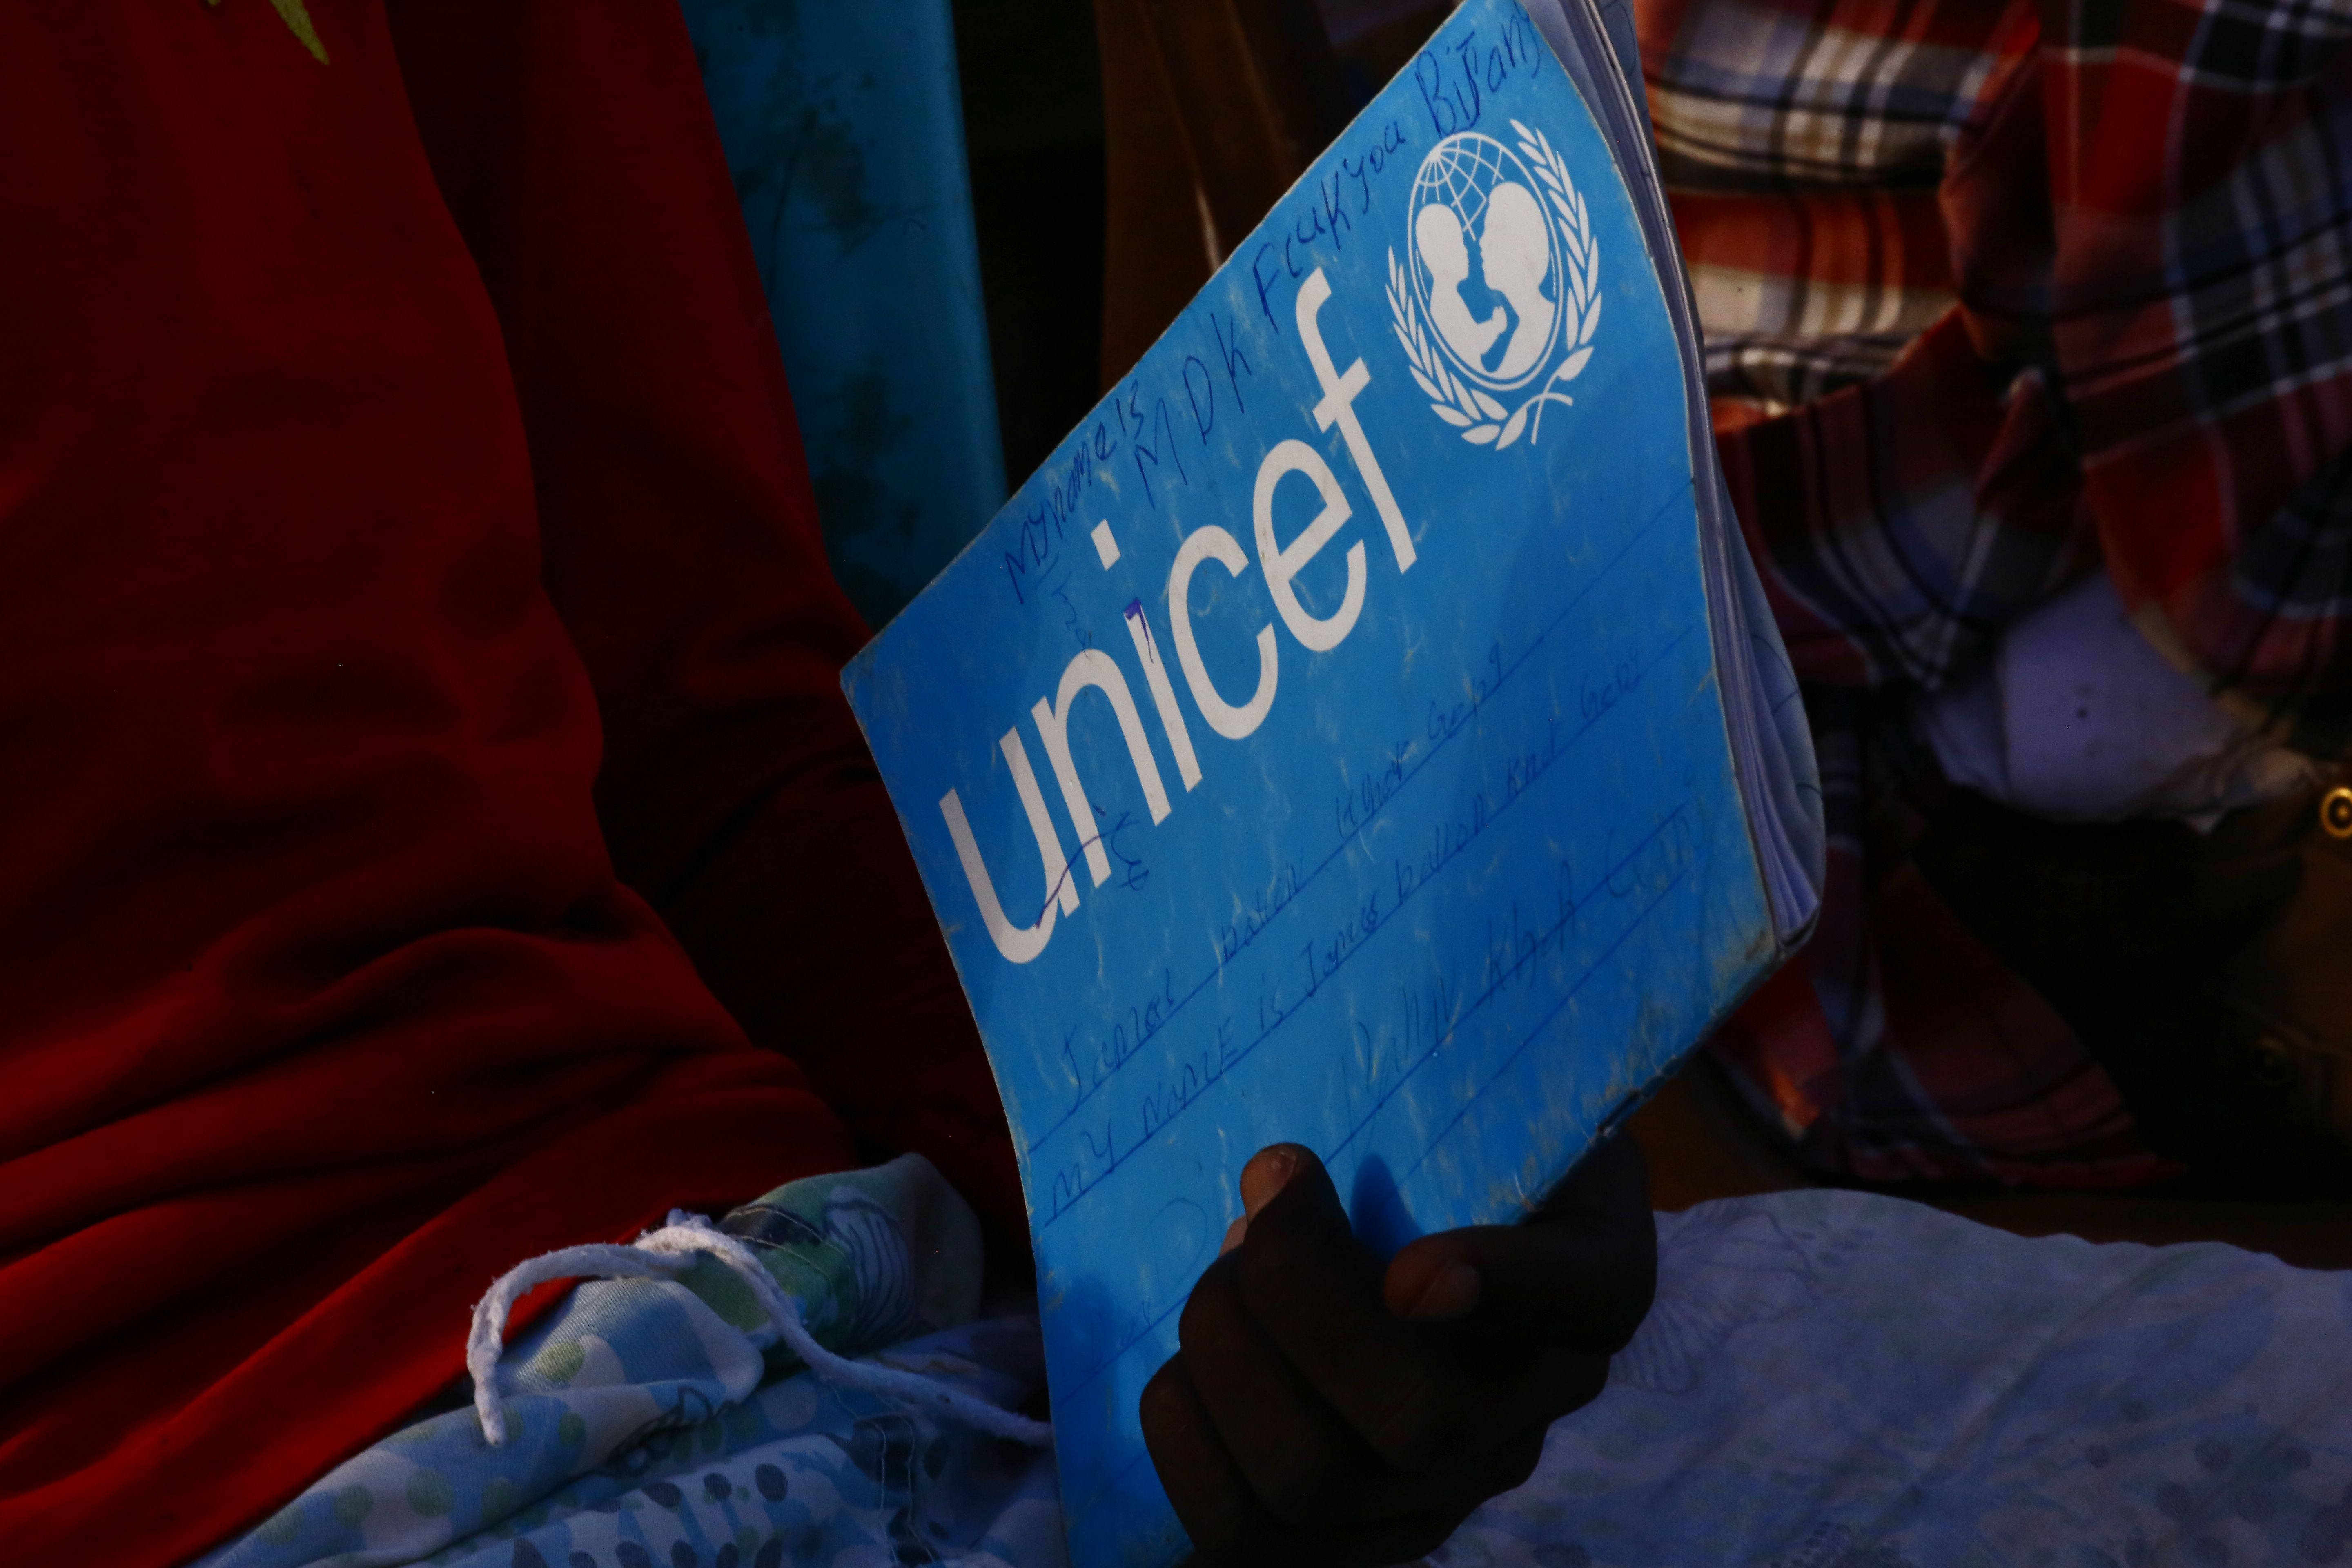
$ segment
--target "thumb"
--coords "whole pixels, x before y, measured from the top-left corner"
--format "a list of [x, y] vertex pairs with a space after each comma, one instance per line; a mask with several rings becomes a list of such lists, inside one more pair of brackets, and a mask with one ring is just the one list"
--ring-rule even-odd
[[1424, 1237], [1408, 1245], [1391, 1259], [1383, 1278], [1383, 1295], [1391, 1313], [1409, 1321], [1454, 1323], [1482, 1334], [1524, 1342], [1555, 1344], [1593, 1353], [1610, 1353], [1624, 1345], [1647, 1312], [1655, 1287], [1655, 1232], [1637, 1158], [1625, 1173], [1626, 1153], [1610, 1146], [1589, 1161], [1604, 1171], [1580, 1170], [1546, 1207], [1522, 1225], [1469, 1227]]

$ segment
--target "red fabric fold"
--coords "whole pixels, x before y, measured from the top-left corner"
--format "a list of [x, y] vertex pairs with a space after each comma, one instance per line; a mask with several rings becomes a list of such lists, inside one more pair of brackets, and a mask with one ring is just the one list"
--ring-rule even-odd
[[11, 1563], [170, 1568], [259, 1521], [459, 1372], [468, 1305], [505, 1267], [551, 1247], [625, 1236], [674, 1205], [712, 1209], [891, 1145], [931, 1152], [1000, 1221], [1020, 1214], [1000, 1116], [945, 954], [834, 676], [864, 633], [825, 572], [781, 367], [681, 19], [673, 6], [313, 4], [323, 65], [262, 0], [88, 3], [0, 11], [0, 142], [18, 150], [1, 197], [0, 342], [0, 1535]]
[[838, 669], [867, 635], [827, 570], [773, 331], [683, 23], [673, 9], [592, 15], [546, 0], [485, 11], [471, 0], [394, 0], [394, 35], [425, 148], [499, 315], [527, 426], [547, 548], [544, 580], [593, 680], [605, 730], [599, 813], [622, 879], [651, 897], [711, 989], [758, 1043], [790, 1053], [873, 1154], [913, 1148], [932, 1158], [1003, 1237], [1026, 1237], [1025, 1211], [992, 1074], [896, 816], [838, 688]]

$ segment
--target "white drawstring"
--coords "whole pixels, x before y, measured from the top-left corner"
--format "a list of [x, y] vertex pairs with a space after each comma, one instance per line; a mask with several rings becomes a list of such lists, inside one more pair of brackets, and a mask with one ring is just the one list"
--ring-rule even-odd
[[780, 1337], [817, 1376], [838, 1385], [859, 1388], [930, 1409], [989, 1434], [1035, 1447], [1051, 1444], [1052, 1426], [981, 1400], [929, 1377], [836, 1354], [817, 1342], [805, 1326], [799, 1300], [783, 1290], [747, 1244], [718, 1229], [706, 1217], [672, 1210], [664, 1227], [647, 1232], [629, 1246], [588, 1245], [562, 1248], [526, 1261], [501, 1276], [476, 1306], [467, 1344], [467, 1367], [475, 1384], [475, 1405], [488, 1445], [499, 1447], [506, 1441], [507, 1426], [498, 1376], [506, 1321], [519, 1298], [541, 1283], [567, 1279], [674, 1279], [699, 1253], [710, 1254], [750, 1286], [769, 1321], [749, 1336], [761, 1349]]

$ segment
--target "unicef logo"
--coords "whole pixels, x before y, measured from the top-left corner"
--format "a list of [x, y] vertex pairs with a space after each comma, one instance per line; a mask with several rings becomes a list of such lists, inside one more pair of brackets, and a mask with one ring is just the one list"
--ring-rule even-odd
[[1580, 375], [1590, 359], [1601, 310], [1597, 249], [1584, 200], [1546, 136], [1513, 121], [1517, 151], [1481, 132], [1463, 132], [1444, 139], [1423, 159], [1408, 201], [1408, 262], [1389, 252], [1389, 301], [1411, 373], [1436, 415], [1474, 444], [1505, 447], [1539, 434], [1544, 405], [1574, 402], [1560, 387]]

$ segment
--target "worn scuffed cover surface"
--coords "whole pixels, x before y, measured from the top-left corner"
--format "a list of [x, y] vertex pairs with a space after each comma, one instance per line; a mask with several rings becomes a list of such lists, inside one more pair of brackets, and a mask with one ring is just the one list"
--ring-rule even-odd
[[1184, 1544], [1139, 1439], [1137, 1395], [1175, 1344], [1177, 1310], [1237, 1210], [1236, 1172], [1266, 1142], [1301, 1141], [1327, 1158], [1360, 1227], [1386, 1247], [1422, 1231], [1516, 1215], [1757, 980], [1776, 947], [1729, 753], [1710, 639], [1683, 377], [1660, 283], [1606, 141], [1545, 43], [1512, 0], [1471, 0], [1246, 241], [1150, 353], [969, 549], [852, 665], [844, 680], [898, 805], [992, 1058], [1031, 1202], [1069, 1540], [1079, 1568], [1169, 1561]]

